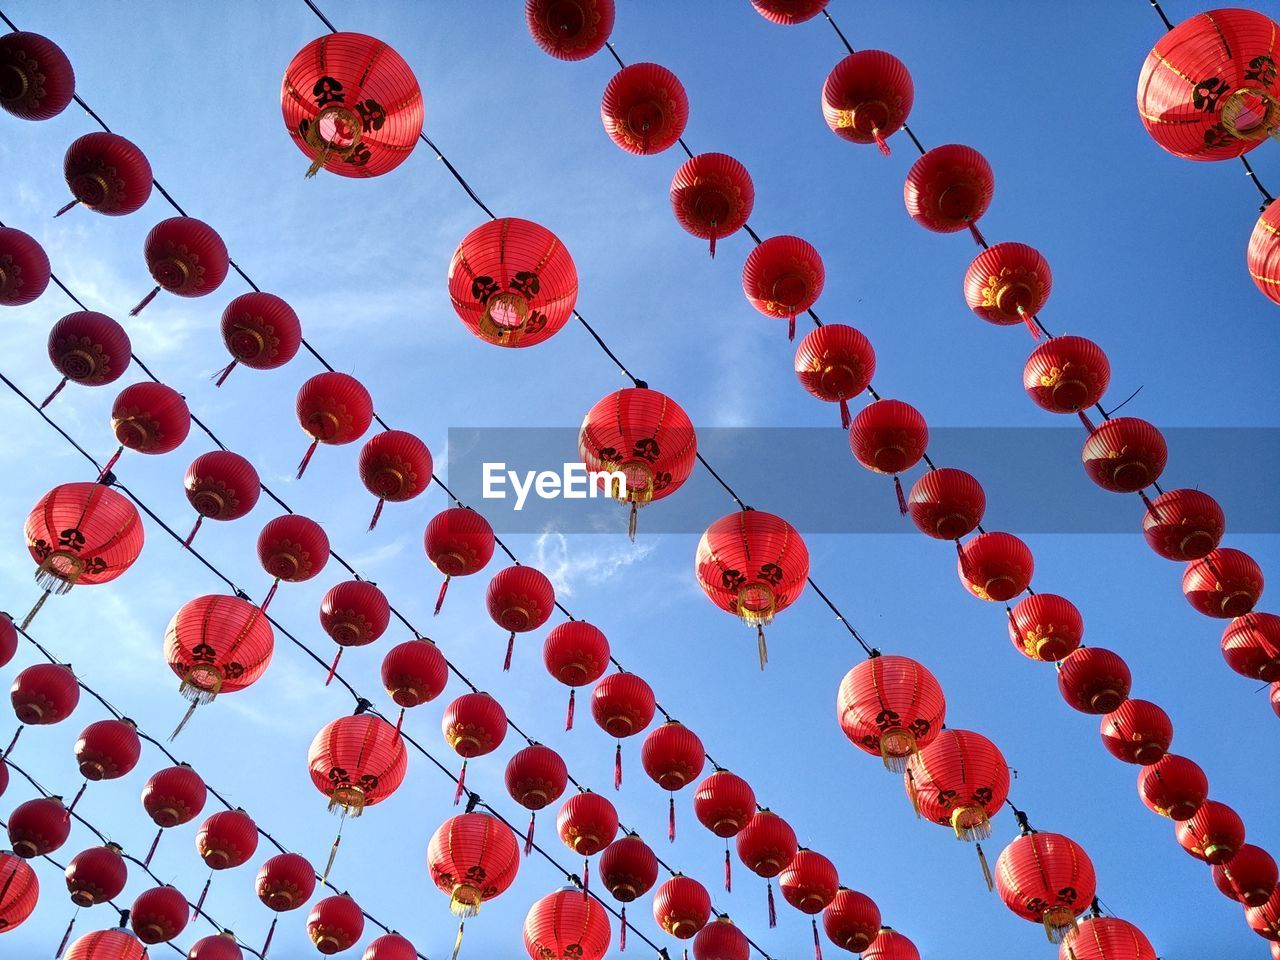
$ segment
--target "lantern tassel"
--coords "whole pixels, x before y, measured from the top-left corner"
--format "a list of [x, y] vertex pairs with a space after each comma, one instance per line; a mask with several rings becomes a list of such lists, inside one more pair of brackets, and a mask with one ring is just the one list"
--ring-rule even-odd
[[526, 857], [530, 856], [533, 850], [533, 842], [536, 818], [536, 810], [531, 815], [524, 842], [524, 854]]
[[152, 302], [161, 289], [158, 284], [130, 311], [129, 316], [137, 316], [146, 306]]
[[811, 918], [814, 946], [815, 960], [823, 960], [818, 929], [816, 922], [816, 917]]
[[117, 448], [114, 454], [110, 457], [102, 469], [95, 482], [101, 483], [118, 461], [124, 449], [123, 444]]
[[197, 533], [201, 526], [203, 518], [203, 514], [198, 514], [197, 519], [190, 532], [183, 542], [183, 547], [189, 549]]
[[1077, 415], [1081, 422], [1089, 433], [1091, 435], [1096, 431], [1096, 427], [1085, 411], [1082, 409], [1077, 411]]
[[589, 859], [584, 858], [583, 884], [582, 886], [583, 900], [589, 899], [590, 864]]
[[619, 951], [625, 951], [626, 943], [626, 933], [628, 924], [626, 918], [626, 905], [624, 902], [621, 911], [619, 946]]
[[266, 960], [271, 943], [274, 936], [276, 925], [280, 916], [277, 914], [273, 919], [272, 923], [269, 929], [266, 939], [260, 952], [260, 956], [261, 960]]
[[80, 203], [80, 199], [76, 198], [71, 201], [60, 208], [53, 216], [56, 219], [68, 212]]
[[73, 813], [76, 806], [84, 794], [87, 787], [88, 781], [86, 780], [82, 785], [73, 799], [72, 803], [68, 806], [67, 810], [68, 814]]
[[21, 623], [19, 629], [25, 631], [30, 624], [34, 619], [52, 592], [52, 589], [45, 589], [40, 597]]
[[296, 476], [297, 479], [301, 479], [319, 443], [318, 437], [313, 439], [299, 465]]
[[158, 847], [158, 845], [163, 834], [163, 828], [159, 828], [153, 841], [143, 862], [144, 868], [149, 866], [152, 859]]
[[452, 954], [451, 960], [457, 960], [462, 945], [465, 921], [461, 921], [459, 927]]
[[264, 614], [267, 608], [275, 594], [279, 583], [279, 578], [275, 578], [268, 592], [259, 608]]
[[459, 803], [462, 795], [465, 789], [465, 781], [467, 765], [467, 760], [464, 759], [457, 782], [453, 803], [456, 807]]
[[[872, 131], [872, 135], [879, 150], [884, 156], [891, 156], [891, 151], [879, 128], [875, 127]], [[820, 951], [818, 960], [821, 960]]]
[[960, 567], [962, 572], [966, 579], [970, 577], [971, 572], [969, 563], [964, 552], [963, 545], [959, 537], [955, 539], [956, 550]]
[[304, 176], [304, 180], [314, 178], [327, 161], [330, 151], [331, 145], [327, 140], [324, 147], [319, 153], [310, 166]]
[[768, 913], [769, 927], [774, 929], [777, 925], [776, 908], [772, 889], [771, 880], [767, 880], [767, 893]]
[[709, 241], [709, 252], [711, 260], [715, 258], [716, 246], [717, 239], [715, 229], [715, 225], [713, 221], [711, 235]]
[[194, 907], [191, 919], [191, 922], [195, 922], [201, 915], [202, 909], [211, 885], [212, 873], [211, 873], [202, 890]]
[[790, 341], [794, 341], [795, 337], [796, 318], [794, 314], [790, 314], [788, 322], [788, 337]]
[[503, 672], [507, 672], [510, 670], [514, 646], [515, 634], [513, 630], [509, 635], [503, 665]]
[[191, 719], [200, 704], [198, 700], [193, 700], [190, 704], [187, 710], [169, 738], [169, 742], [174, 741]]
[[731, 859], [727, 841], [726, 842], [724, 866], [724, 886], [727, 893], [731, 892]]
[[67, 946], [80, 909], [78, 907], [67, 926], [64, 934], [55, 952], [55, 960], [59, 960]]
[[917, 819], [921, 818], [921, 813], [918, 795], [914, 778], [908, 769], [907, 778], [907, 785], [909, 797]]
[[0, 755], [0, 760], [10, 756], [18, 741], [24, 728], [24, 726], [20, 724], [16, 730], [6, 750]]
[[988, 248], [987, 242], [978, 227], [976, 221], [969, 219], [967, 226], [975, 240], [984, 249]]
[[613, 778], [615, 790], [620, 789], [622, 782], [622, 761], [621, 746], [620, 741], [616, 744], [614, 771], [614, 778]]
[[630, 510], [628, 524], [628, 536], [630, 541], [634, 543], [636, 539], [638, 512], [638, 504], [633, 501], [630, 506]]
[[238, 360], [233, 359], [230, 363], [217, 374], [213, 377], [215, 387], [221, 387], [238, 363]]
[[405, 715], [405, 708], [401, 706], [395, 727], [395, 731], [397, 738], [401, 736], [403, 722]]
[[975, 843], [977, 854], [987, 888], [989, 892], [994, 890], [993, 878], [986, 858], [980, 843]]
[[567, 710], [565, 730], [569, 731], [573, 729], [575, 710], [575, 699], [576, 689], [571, 687]]
[[893, 479], [897, 498], [900, 515], [904, 516], [908, 515], [908, 507], [903, 488], [899, 477], [895, 474]]
[[762, 624], [757, 624], [758, 655], [760, 668], [763, 672], [768, 661], [767, 644]]
[[674, 795], [669, 795], [669, 807], [668, 830], [669, 842], [675, 842], [676, 826], [674, 804]]
[[341, 825], [339, 831], [331, 848], [326, 865], [322, 873], [321, 882], [325, 883], [333, 866], [341, 843], [342, 836]]
[[446, 576], [439, 590], [435, 606], [433, 611], [433, 615], [438, 615], [444, 601], [451, 577]]
[[377, 504], [367, 531], [371, 531], [376, 527], [386, 499], [379, 497]]
[[846, 397], [839, 400], [841, 424], [842, 429], [848, 430], [851, 425], [851, 414]]
[[1034, 316], [1028, 313], [1020, 304], [1017, 308], [1017, 312], [1019, 316], [1023, 321], [1035, 341], [1040, 341], [1041, 333]]
[[329, 686], [335, 675], [338, 665], [343, 653], [344, 648], [340, 646], [337, 651], [333, 660], [329, 668], [327, 676], [324, 685]]
[[64, 376], [53, 390], [40, 404], [39, 409], [43, 410], [64, 388], [69, 380]]

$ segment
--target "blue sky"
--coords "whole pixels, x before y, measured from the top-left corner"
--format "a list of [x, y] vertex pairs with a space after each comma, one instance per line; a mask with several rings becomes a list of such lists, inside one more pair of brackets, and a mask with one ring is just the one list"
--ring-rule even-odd
[[[64, 46], [88, 103], [147, 152], [157, 176], [191, 213], [212, 223], [256, 282], [295, 305], [307, 336], [338, 366], [363, 379], [387, 421], [423, 436], [441, 463], [449, 426], [574, 426], [597, 399], [624, 384], [585, 332], [573, 324], [538, 348], [505, 352], [474, 340], [450, 310], [444, 276], [453, 247], [483, 216], [425, 148], [378, 182], [302, 176], [307, 163], [285, 134], [277, 100], [284, 65], [323, 29], [303, 3], [60, 5], [18, 0], [4, 12]], [[1099, 340], [1113, 362], [1111, 404], [1144, 386], [1126, 411], [1169, 427], [1276, 426], [1276, 309], [1252, 288], [1242, 260], [1259, 199], [1237, 164], [1194, 164], [1165, 155], [1145, 135], [1133, 106], [1138, 69], [1162, 27], [1144, 0], [1052, 7], [1009, 2], [870, 5], [834, 0], [831, 10], [854, 45], [894, 51], [916, 78], [912, 126], [927, 146], [964, 141], [985, 152], [997, 174], [986, 237], [1031, 242], [1050, 259], [1056, 280], [1045, 323]], [[723, 241], [715, 261], [673, 221], [666, 192], [679, 155], [638, 158], [616, 149], [601, 129], [598, 97], [615, 69], [604, 55], [569, 65], [544, 56], [527, 36], [517, 0], [327, 5], [336, 25], [385, 38], [410, 62], [424, 88], [428, 132], [496, 212], [540, 221], [565, 240], [581, 275], [579, 306], [637, 374], [678, 399], [698, 426], [829, 426], [836, 414], [797, 385], [782, 324], [756, 314], [740, 291], [746, 236]], [[626, 537], [617, 534], [512, 536], [514, 550], [552, 575], [569, 609], [604, 628], [618, 656], [755, 791], [931, 958], [1054, 956], [1039, 928], [1014, 917], [984, 888], [970, 847], [914, 817], [898, 780], [846, 742], [834, 719], [834, 691], [860, 653], [811, 592], [771, 628], [769, 669], [758, 672], [750, 631], [705, 600], [691, 574], [696, 535]], [[769, 24], [742, 2], [622, 1], [613, 38], [624, 60], [656, 60], [679, 74], [691, 97], [690, 146], [738, 156], [756, 181], [755, 230], [803, 235], [824, 254], [827, 278], [818, 313], [863, 329], [878, 350], [877, 390], [913, 402], [935, 427], [1063, 426], [1056, 466], [1077, 481], [1078, 497], [1041, 504], [1046, 513], [1108, 502], [1079, 468], [1080, 429], [1050, 420], [1021, 391], [1026, 331], [987, 326], [965, 308], [960, 284], [975, 249], [966, 235], [930, 235], [905, 216], [900, 189], [913, 154], [899, 136], [892, 157], [836, 139], [821, 120], [819, 90], [843, 50], [823, 20], [788, 29]], [[813, 575], [874, 645], [923, 659], [947, 690], [949, 723], [990, 735], [1017, 771], [1012, 796], [1040, 828], [1068, 833], [1090, 851], [1106, 907], [1144, 928], [1163, 957], [1265, 956], [1266, 947], [1134, 792], [1135, 770], [1104, 753], [1094, 718], [1073, 713], [1058, 697], [1052, 671], [1013, 652], [1001, 608], [972, 599], [957, 583], [952, 546], [913, 535], [809, 536]], [[564, 689], [544, 673], [540, 632], [519, 639], [510, 675], [499, 673], [503, 636], [483, 611], [484, 575], [455, 583], [441, 617], [429, 618], [438, 579], [421, 554], [422, 527], [447, 502], [440, 490], [386, 510], [375, 533], [365, 534], [372, 501], [355, 476], [358, 446], [320, 450], [302, 482], [291, 478], [306, 443], [292, 414], [295, 389], [319, 368], [305, 355], [270, 375], [241, 369], [218, 391], [208, 377], [226, 363], [216, 321], [243, 285], [234, 277], [205, 299], [160, 298], [127, 325], [137, 353], [299, 510], [323, 522], [331, 539], [533, 735], [561, 751], [579, 780], [607, 788], [613, 744], [585, 717], [563, 734]], [[1031, 536], [1037, 589], [1069, 595], [1084, 611], [1087, 642], [1121, 652], [1135, 673], [1134, 694], [1163, 704], [1175, 723], [1174, 749], [1204, 766], [1214, 795], [1243, 814], [1252, 841], [1277, 850], [1275, 719], [1256, 685], [1228, 671], [1217, 648], [1222, 624], [1199, 617], [1179, 595], [1180, 569], [1146, 548], [1134, 499], [1132, 534]], [[176, 745], [211, 782], [290, 847], [322, 863], [336, 825], [306, 775], [305, 752], [314, 733], [351, 701], [280, 637], [275, 661], [262, 682], [201, 712]], [[154, 529], [140, 561], [122, 580], [51, 601], [32, 631], [149, 732], [168, 732], [184, 708], [161, 654], [164, 626], [180, 604], [221, 584]], [[42, 240], [58, 273], [89, 306], [121, 318], [151, 285], [140, 251], [147, 229], [172, 212], [158, 195], [131, 217], [50, 216], [65, 200], [61, 155], [92, 123], [74, 107], [46, 124], [0, 117], [0, 218]], [[456, 926], [424, 869], [427, 837], [453, 811], [451, 785], [419, 757], [398, 794], [349, 828], [333, 879], [432, 958], [451, 950]], [[739, 866], [731, 896], [716, 890], [722, 846], [693, 820], [688, 790], [677, 798], [681, 832], [669, 850], [663, 793], [643, 776], [633, 741], [618, 810], [669, 862], [708, 884], [716, 902], [775, 957], [808, 955], [808, 921], [782, 904], [778, 929], [766, 929], [764, 890]], [[54, 483], [88, 478], [85, 462], [5, 391], [0, 520], [4, 607], [21, 613], [36, 597], [20, 525], [33, 502]], [[48, 327], [73, 306], [53, 287], [32, 306], [5, 311], [0, 368], [36, 396], [56, 382], [44, 351]], [[536, 858], [468, 930], [464, 957], [512, 956], [527, 907], [562, 879]], [[162, 759], [149, 750], [131, 777], [89, 788], [79, 811], [130, 850], [143, 854], [153, 832], [137, 794]], [[190, 523], [181, 473], [209, 445], [198, 434], [161, 459], [125, 454], [118, 475], [177, 528]], [[74, 794], [73, 739], [100, 711], [86, 699], [70, 721], [25, 734], [14, 757], [52, 791]], [[199, 547], [256, 598], [267, 588], [252, 543], [273, 512], [265, 498], [247, 520], [202, 529]], [[215, 878], [207, 910], [251, 944], [260, 944], [271, 917], [252, 894], [254, 865]], [[115, 390], [69, 387], [49, 412], [100, 457], [114, 450], [107, 419]], [[55, 870], [41, 863], [42, 905], [3, 950], [51, 951], [73, 909]], [[271, 613], [325, 652], [315, 610], [343, 572], [332, 563], [316, 581], [280, 589]], [[194, 824], [165, 836], [154, 869], [194, 898], [206, 876], [193, 851]], [[467, 774], [473, 788], [518, 820], [500, 780], [514, 740]], [[378, 646], [344, 656], [343, 671], [361, 690], [377, 693], [380, 653], [405, 636], [393, 628]], [[439, 717], [457, 686], [408, 717], [409, 729], [445, 759]], [[286, 916], [271, 951], [280, 960], [313, 956], [300, 912]], [[757, 508], [783, 497], [764, 468], [731, 480]], [[1174, 446], [1166, 486], [1194, 486], [1207, 468]], [[1274, 536], [1229, 536], [1272, 573], [1280, 556]], [[1263, 181], [1280, 190], [1276, 146], [1252, 154]], [[983, 476], [984, 462], [957, 447], [950, 463]], [[643, 903], [631, 915], [657, 942], [679, 949], [651, 924]], [[998, 819], [991, 857], [1016, 831], [1008, 816]], [[99, 907], [76, 923], [82, 932], [114, 921]], [[16, 776], [0, 808], [34, 795]], [[569, 864], [545, 816], [539, 836]], [[77, 827], [63, 857], [95, 841]], [[1176, 22], [1198, 9], [1174, 0], [1165, 9]], [[25, 645], [0, 682], [35, 659]], [[197, 923], [177, 941], [184, 947], [212, 930]], [[986, 525], [1001, 528], [1001, 503], [990, 503]], [[1223, 496], [1230, 528], [1241, 506]], [[134, 876], [124, 901], [150, 884]], [[1244, 448], [1237, 469], [1257, 468]]]

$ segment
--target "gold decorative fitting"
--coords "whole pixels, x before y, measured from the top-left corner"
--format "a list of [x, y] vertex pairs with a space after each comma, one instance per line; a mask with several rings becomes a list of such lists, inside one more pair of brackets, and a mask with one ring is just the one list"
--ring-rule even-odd
[[85, 570], [85, 562], [80, 556], [68, 550], [58, 549], [49, 553], [42, 561], [35, 573], [35, 581], [44, 590], [59, 595], [67, 593], [77, 582]]
[[30, 78], [26, 71], [17, 65], [11, 63], [5, 65], [8, 72], [5, 76], [5, 80], [0, 82], [0, 101], [8, 102], [20, 100], [27, 92], [30, 86]]
[[980, 806], [961, 806], [952, 811], [950, 821], [957, 839], [971, 842], [988, 838], [991, 834], [991, 825], [987, 812]]
[[848, 111], [842, 112], [840, 126], [851, 128], [864, 136], [869, 135], [873, 136], [889, 123], [891, 116], [890, 108], [883, 100], [865, 100]]
[[479, 319], [478, 328], [481, 335], [492, 342], [502, 345], [514, 345], [523, 334], [529, 315], [529, 306], [526, 300], [518, 293], [508, 291], [494, 294], [487, 299]]
[[737, 615], [748, 625], [759, 627], [770, 624], [777, 609], [776, 598], [771, 588], [763, 583], [747, 583], [738, 589], [735, 605]]
[[1239, 140], [1254, 141], [1277, 135], [1277, 130], [1280, 126], [1280, 102], [1265, 89], [1244, 87], [1232, 91], [1223, 101], [1220, 111], [1220, 121], [1229, 134]]
[[476, 886], [465, 883], [454, 884], [451, 892], [449, 905], [451, 913], [461, 919], [471, 918], [478, 914], [483, 898], [481, 890]]
[[77, 176], [74, 180], [72, 186], [73, 195], [83, 204], [91, 208], [100, 205], [110, 197], [112, 191], [111, 186], [103, 175], [95, 173], [86, 173]]
[[[362, 120], [357, 113], [341, 103], [330, 103], [321, 109], [308, 125], [304, 137], [306, 144], [312, 148], [314, 159], [305, 176], [311, 179], [325, 164], [332, 153], [346, 162], [353, 156], [361, 143]], [[332, 136], [324, 136], [321, 128], [327, 124], [331, 128]]]
[[214, 664], [195, 664], [184, 673], [178, 690], [182, 696], [194, 705], [205, 705], [211, 703], [221, 691], [224, 682], [221, 669]]
[[1075, 912], [1069, 907], [1065, 905], [1056, 905], [1045, 910], [1042, 915], [1042, 920], [1048, 940], [1053, 943], [1061, 943], [1065, 938], [1068, 932], [1076, 928], [1076, 921]]
[[328, 805], [328, 812], [353, 817], [360, 817], [367, 803], [367, 799], [363, 789], [353, 785], [342, 785], [335, 788], [330, 795], [330, 801]]
[[904, 728], [896, 728], [887, 731], [882, 734], [879, 741], [881, 757], [886, 768], [894, 772], [901, 773], [905, 772], [910, 757], [918, 753], [918, 745], [914, 734]]

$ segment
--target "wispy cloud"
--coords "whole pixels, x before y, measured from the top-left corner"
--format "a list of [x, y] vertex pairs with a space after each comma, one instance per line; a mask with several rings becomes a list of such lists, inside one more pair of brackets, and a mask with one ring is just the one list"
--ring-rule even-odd
[[571, 551], [568, 539], [561, 532], [550, 531], [542, 533], [535, 542], [534, 565], [546, 574], [559, 594], [572, 597], [576, 584], [598, 585], [614, 579], [625, 569], [648, 557], [655, 549], [653, 542], [628, 544], [620, 548], [604, 550], [585, 550], [577, 546]]

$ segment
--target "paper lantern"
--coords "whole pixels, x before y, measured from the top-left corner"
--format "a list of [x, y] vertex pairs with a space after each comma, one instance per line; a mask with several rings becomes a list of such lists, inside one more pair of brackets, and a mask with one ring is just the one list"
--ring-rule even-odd
[[670, 199], [676, 219], [686, 231], [696, 237], [708, 240], [710, 256], [714, 257], [717, 241], [730, 236], [745, 225], [753, 209], [755, 194], [753, 182], [746, 168], [733, 157], [722, 153], [704, 153], [692, 157], [679, 167], [670, 186]]
[[292, 307], [278, 296], [259, 290], [237, 296], [225, 308], [220, 321], [222, 338], [233, 359], [218, 375], [214, 385], [220, 387], [238, 363], [257, 370], [277, 369], [292, 360], [301, 346], [302, 336], [300, 321]]
[[72, 100], [75, 92], [74, 70], [64, 52], [52, 41], [41, 35], [20, 30], [0, 36], [0, 73], [5, 77], [0, 89], [0, 107], [15, 117], [28, 120], [47, 120], [61, 113]]
[[207, 295], [217, 289], [226, 278], [230, 263], [226, 246], [217, 232], [203, 221], [188, 216], [179, 216], [160, 221], [148, 234], [144, 243], [144, 255], [150, 273], [157, 284], [129, 314], [134, 316], [141, 312], [162, 289], [178, 296], [190, 298]]
[[942, 688], [930, 671], [913, 659], [895, 655], [878, 655], [862, 662], [849, 671], [841, 682], [836, 699], [837, 717], [842, 729], [851, 742], [866, 753], [881, 757], [887, 769], [897, 772], [905, 772], [908, 759], [934, 740], [944, 727], [946, 704]]
[[821, 294], [825, 280], [825, 271], [822, 259], [814, 246], [799, 237], [784, 235], [769, 238], [760, 243], [751, 251], [744, 265], [742, 279], [744, 293], [751, 305], [766, 316], [788, 320], [788, 338], [794, 340], [796, 315], [810, 309]]
[[797, 349], [794, 367], [802, 386], [818, 399], [839, 404], [842, 428], [848, 429], [852, 421], [847, 402], [869, 388], [876, 366], [875, 352], [870, 342], [858, 329], [842, 324], [824, 324], [805, 335]]
[[949, 144], [929, 150], [914, 163], [909, 172], [904, 188], [904, 198], [908, 213], [917, 223], [934, 232], [949, 233], [969, 229], [979, 244], [985, 246], [985, 241], [978, 229], [977, 222], [988, 209], [994, 192], [994, 176], [990, 164], [978, 151], [965, 145]]
[[144, 153], [132, 142], [117, 134], [96, 130], [73, 141], [64, 158], [64, 176], [74, 199], [54, 215], [60, 216], [78, 204], [106, 216], [122, 216], [135, 212], [145, 204], [152, 191], [152, 169]]
[[[43, 248], [34, 238], [22, 231], [8, 227], [0, 227], [0, 306], [18, 306], [33, 302], [45, 291], [51, 278], [51, 270], [48, 257]], [[3, 57], [3, 48], [0, 48], [0, 61]], [[0, 42], [7, 38], [0, 37]]]
[[862, 50], [851, 54], [839, 62], [826, 77], [821, 96], [821, 105], [825, 121], [836, 135], [851, 142], [863, 144], [875, 143], [883, 154], [890, 155], [887, 138], [904, 126], [914, 101], [914, 85], [906, 66], [896, 56], [880, 50]]
[[48, 353], [51, 363], [63, 378], [41, 404], [41, 409], [52, 401], [68, 382], [93, 387], [114, 382], [126, 371], [131, 359], [131, 345], [129, 337], [120, 324], [106, 315], [92, 311], [78, 311], [62, 317], [49, 332]]
[[612, 31], [615, 18], [615, 0], [526, 0], [525, 12], [528, 29], [535, 42], [543, 51], [560, 60], [575, 61], [588, 58], [604, 47]]
[[682, 135], [688, 120], [689, 106], [685, 89], [675, 74], [658, 64], [641, 62], [628, 65], [612, 77], [605, 89], [602, 100], [601, 117], [605, 132], [616, 145], [633, 154], [648, 155], [659, 153], [674, 145]]

